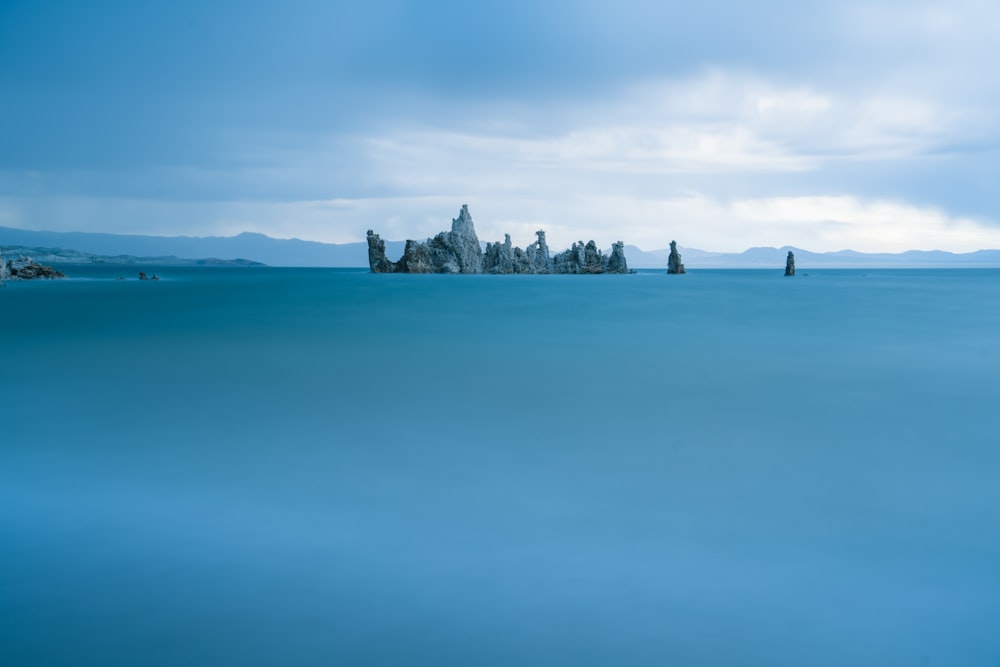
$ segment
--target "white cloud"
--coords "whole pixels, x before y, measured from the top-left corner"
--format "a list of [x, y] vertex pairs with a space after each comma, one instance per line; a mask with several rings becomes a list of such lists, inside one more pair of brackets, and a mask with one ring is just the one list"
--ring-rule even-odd
[[[899, 252], [909, 249], [943, 249], [960, 253], [985, 248], [1000, 248], [1000, 228], [973, 219], [951, 216], [941, 210], [885, 200], [867, 200], [846, 196], [777, 197], [718, 201], [698, 193], [685, 197], [640, 200], [613, 196], [587, 195], [554, 205], [542, 199], [529, 203], [536, 219], [528, 226], [515, 227], [516, 210], [504, 202], [484, 202], [488, 217], [483, 225], [477, 216], [477, 227], [494, 233], [486, 238], [497, 238], [504, 226], [519, 232], [511, 237], [520, 242], [530, 241], [536, 225], [547, 228], [554, 247], [566, 246], [574, 240], [594, 238], [605, 245], [620, 239], [648, 250], [666, 247], [673, 238], [685, 246], [717, 251], [739, 252], [749, 247], [791, 245], [817, 251], [852, 249], [867, 252]], [[608, 221], [615, 223], [610, 235]]]
[[[852, 94], [811, 84], [767, 81], [760, 76], [716, 70], [694, 78], [638, 84], [619, 96], [583, 107], [523, 106], [494, 117], [481, 110], [470, 127], [429, 126], [402, 128], [367, 137], [332, 137], [295, 145], [281, 137], [265, 142], [234, 136], [235, 156], [253, 156], [232, 170], [177, 169], [169, 176], [199, 184], [224, 182], [230, 192], [269, 190], [269, 200], [187, 202], [95, 197], [9, 197], [0, 201], [0, 221], [13, 226], [156, 234], [232, 234], [245, 231], [334, 242], [359, 241], [370, 226], [389, 239], [423, 238], [445, 228], [462, 203], [470, 203], [483, 240], [499, 239], [508, 231], [518, 245], [532, 241], [534, 230], [545, 227], [554, 247], [592, 238], [606, 246], [618, 239], [649, 249], [663, 247], [674, 237], [687, 246], [736, 252], [755, 245], [794, 245], [813, 250], [891, 251], [938, 248], [957, 251], [1000, 246], [999, 221], [957, 216], [942, 208], [913, 204], [898, 196], [862, 196], [842, 187], [831, 193], [818, 184], [810, 192], [780, 192], [782, 179], [795, 174], [820, 173], [833, 166], [912, 164], [993, 132], [983, 110], [900, 91]], [[776, 176], [770, 192], [733, 197], [728, 185], [763, 174]], [[344, 196], [321, 198], [308, 193], [333, 191]]]
[[827, 249], [849, 248], [873, 251], [899, 252], [909, 249], [947, 249], [953, 251], [971, 251], [987, 247], [1000, 247], [1000, 229], [966, 217], [954, 217], [939, 209], [883, 200], [863, 200], [849, 196], [814, 196], [742, 200], [730, 204], [729, 210], [733, 218], [755, 231], [763, 229], [768, 236], [802, 239], [790, 245], [799, 244]]
[[573, 120], [544, 135], [428, 128], [393, 132], [369, 139], [367, 155], [369, 177], [383, 185], [413, 193], [448, 185], [455, 190], [476, 191], [488, 182], [511, 188], [579, 176], [583, 172], [594, 174], [726, 174], [812, 171], [843, 162], [909, 160], [948, 149], [954, 144], [964, 142], [979, 129], [974, 111], [941, 104], [937, 100], [883, 93], [853, 98], [804, 86], [780, 86], [749, 76], [712, 72], [694, 80], [649, 84], [632, 89], [624, 98], [596, 105], [585, 115], [578, 110], [571, 114]]

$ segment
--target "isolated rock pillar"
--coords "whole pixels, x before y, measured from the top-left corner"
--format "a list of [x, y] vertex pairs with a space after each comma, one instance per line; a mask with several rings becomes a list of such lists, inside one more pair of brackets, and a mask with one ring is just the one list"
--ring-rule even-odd
[[789, 251], [786, 259], [785, 276], [795, 276], [795, 261], [793, 252]]

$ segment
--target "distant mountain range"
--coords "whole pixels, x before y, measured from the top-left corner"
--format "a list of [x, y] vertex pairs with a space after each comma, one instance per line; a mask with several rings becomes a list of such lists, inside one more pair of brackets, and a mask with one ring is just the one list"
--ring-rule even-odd
[[[34, 231], [0, 227], [0, 251], [9, 246], [68, 249], [100, 256], [115, 256], [156, 257], [172, 256], [183, 259], [217, 258], [227, 260], [245, 259], [273, 266], [350, 267], [368, 267], [367, 243], [330, 244], [292, 239], [275, 239], [262, 234], [244, 233], [231, 237], [175, 237], [107, 234], [103, 233]], [[387, 242], [387, 253], [402, 255], [404, 243]]]
[[[368, 267], [367, 242], [333, 244], [293, 239], [277, 239], [255, 233], [244, 233], [231, 237], [174, 237], [75, 232], [34, 231], [0, 227], [0, 251], [5, 255], [25, 254], [50, 263], [96, 263], [200, 265], [222, 264], [312, 267]], [[959, 254], [941, 251], [909, 251], [897, 254], [885, 253], [870, 254], [847, 250], [820, 254], [788, 246], [780, 248], [758, 247], [739, 253], [715, 253], [692, 248], [679, 247], [686, 268], [783, 268], [788, 250], [794, 251], [798, 268], [861, 268], [1000, 267], [1000, 250], [984, 250]], [[625, 252], [629, 267], [643, 269], [665, 269], [669, 249], [644, 251], [635, 246], [626, 245]], [[387, 256], [393, 258], [401, 257], [405, 245], [404, 241], [386, 241]]]
[[243, 259], [228, 259], [208, 258], [190, 259], [173, 256], [136, 256], [123, 254], [114, 256], [98, 255], [70, 249], [4, 245], [0, 249], [0, 253], [6, 261], [23, 255], [43, 264], [77, 265], [92, 264], [151, 266], [181, 266], [262, 267], [267, 265], [262, 263]]
[[[789, 250], [794, 253], [797, 269], [817, 268], [929, 268], [962, 267], [971, 268], [1000, 267], [1000, 250], [981, 250], [969, 253], [953, 253], [942, 251], [924, 251], [912, 250], [900, 253], [863, 253], [851, 250], [818, 253], [790, 246], [780, 248], [766, 247], [754, 247], [740, 253], [717, 253], [691, 248], [678, 248], [687, 269], [708, 268], [756, 268], [783, 269]], [[633, 268], [660, 268], [666, 266], [669, 249], [644, 251], [633, 246], [626, 246], [625, 251], [629, 266]]]

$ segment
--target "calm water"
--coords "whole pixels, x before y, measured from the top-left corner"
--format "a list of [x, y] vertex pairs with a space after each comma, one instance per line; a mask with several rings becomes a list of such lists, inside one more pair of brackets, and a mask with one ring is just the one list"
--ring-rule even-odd
[[162, 282], [114, 281], [123, 268], [72, 269], [76, 281], [12, 284], [0, 290], [3, 385], [0, 391], [0, 665], [600, 665], [685, 666], [1000, 665], [1000, 271], [815, 271], [786, 280], [778, 272], [704, 271], [682, 276], [377, 276], [354, 271], [161, 269]]

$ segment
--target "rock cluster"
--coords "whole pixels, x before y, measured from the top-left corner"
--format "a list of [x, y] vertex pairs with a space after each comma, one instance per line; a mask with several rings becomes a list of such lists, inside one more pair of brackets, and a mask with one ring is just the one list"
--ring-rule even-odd
[[551, 256], [546, 241], [544, 231], [537, 231], [537, 240], [524, 249], [513, 247], [508, 233], [502, 243], [487, 243], [484, 253], [481, 248], [468, 207], [463, 204], [458, 218], [452, 220], [452, 229], [424, 242], [407, 240], [402, 258], [394, 263], [385, 256], [385, 242], [370, 229], [367, 234], [370, 268], [373, 273], [452, 273], [533, 274], [628, 273], [623, 242], [614, 243], [610, 255], [605, 255], [592, 240], [586, 244], [581, 241], [562, 253]]
[[141, 271], [139, 273], [139, 280], [153, 280], [155, 281], [160, 280], [158, 276], [154, 274], [151, 276], [147, 275], [145, 272]]
[[425, 242], [407, 240], [403, 256], [398, 262], [393, 262], [385, 256], [385, 242], [370, 229], [367, 234], [370, 267], [373, 273], [483, 273], [483, 255], [473, 222], [467, 206], [463, 205], [458, 218], [452, 220], [452, 228], [450, 232], [442, 232]]
[[27, 257], [22, 256], [4, 263], [0, 259], [0, 279], [20, 280], [41, 279], [59, 279], [67, 277], [62, 272], [37, 262]]
[[795, 262], [794, 255], [792, 251], [788, 251], [786, 262], [785, 272], [784, 275], [787, 276], [795, 276]]
[[686, 272], [685, 268], [681, 260], [681, 257], [677, 249], [676, 241], [670, 241], [670, 252], [668, 260], [667, 274], [685, 274]]
[[611, 255], [605, 255], [596, 246], [595, 242], [591, 239], [586, 245], [581, 241], [573, 244], [571, 248], [553, 257], [553, 273], [629, 273], [624, 254], [624, 243], [619, 241], [613, 244]]

